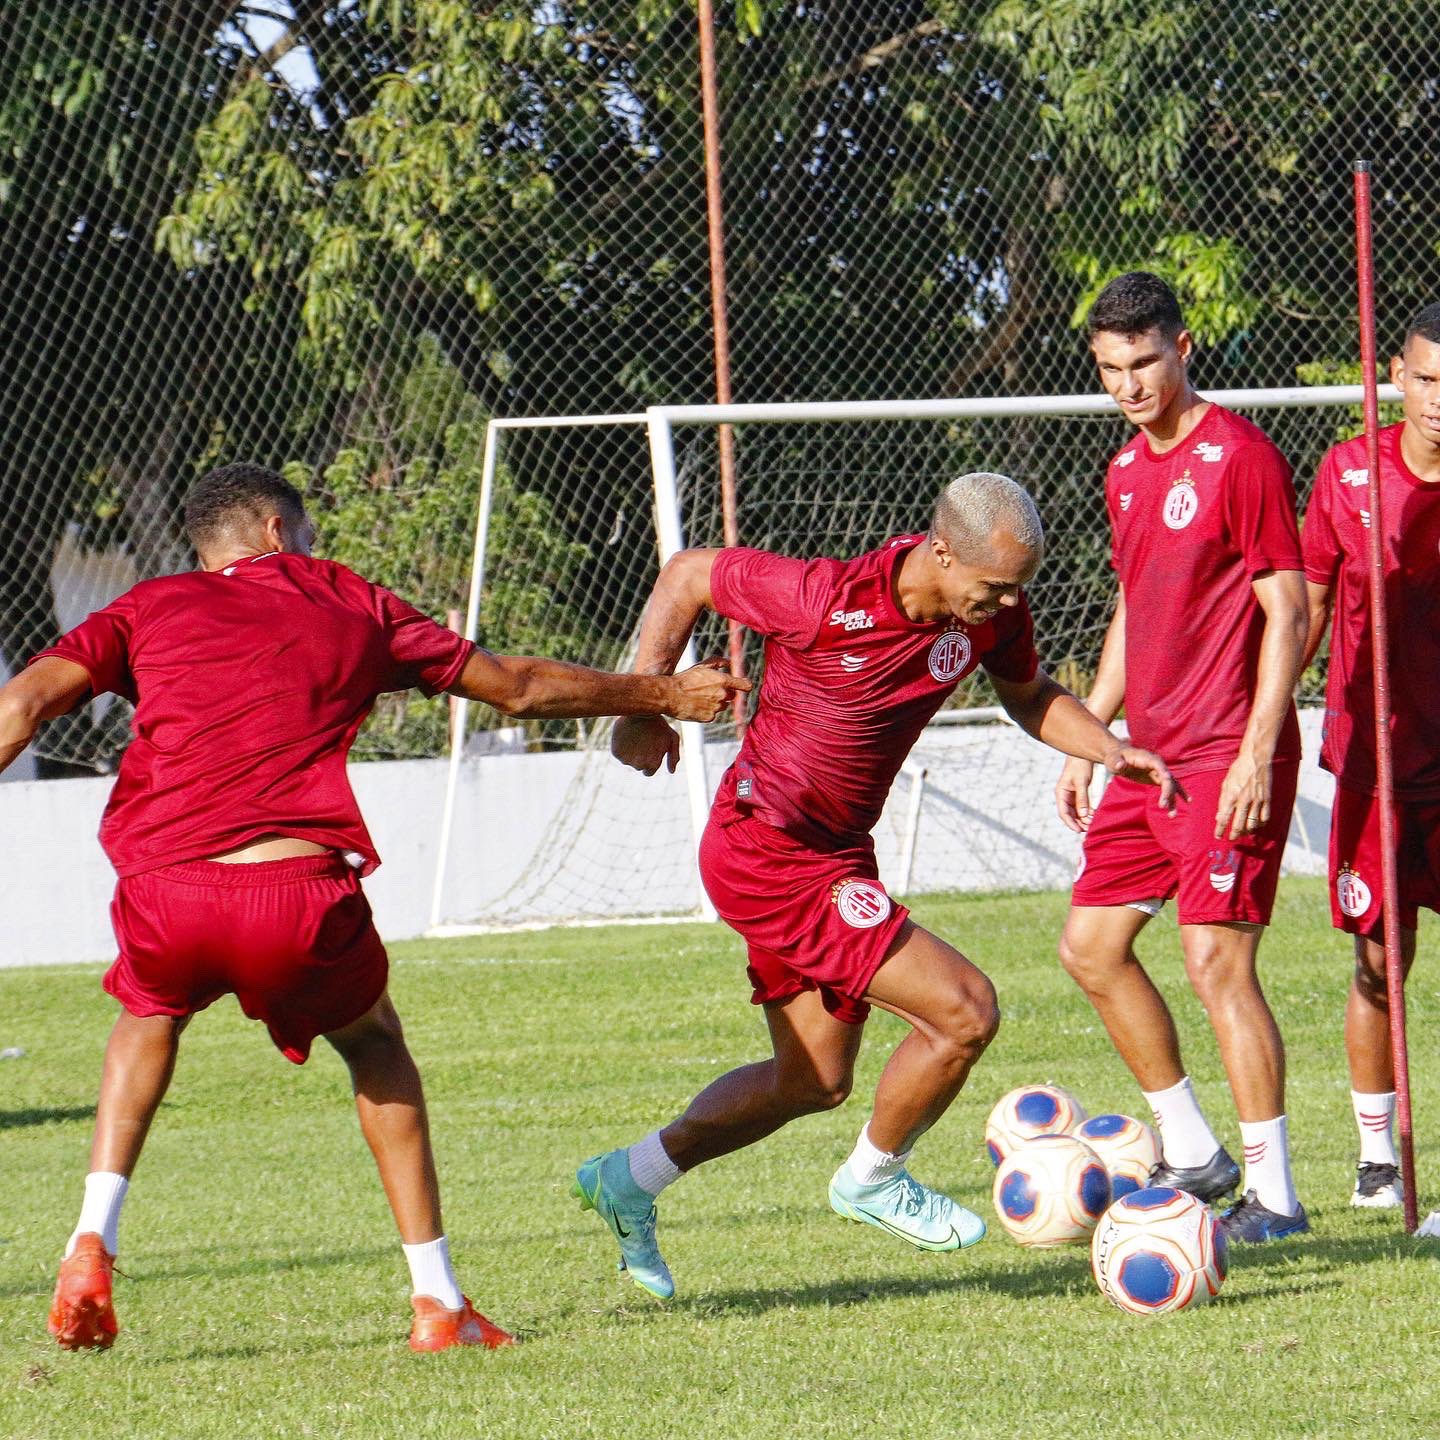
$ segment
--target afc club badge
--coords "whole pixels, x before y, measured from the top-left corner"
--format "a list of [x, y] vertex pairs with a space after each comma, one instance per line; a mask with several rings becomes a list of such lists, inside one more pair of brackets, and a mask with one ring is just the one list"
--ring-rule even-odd
[[1178, 531], [1188, 526], [1198, 512], [1199, 502], [1194, 483], [1187, 469], [1183, 475], [1173, 483], [1164, 501], [1162, 512], [1164, 522], [1168, 528]]
[[1339, 873], [1336, 879], [1336, 896], [1341, 912], [1349, 918], [1360, 918], [1370, 909], [1372, 897], [1369, 885], [1347, 865]]
[[856, 879], [837, 883], [832, 888], [832, 898], [842, 919], [853, 928], [871, 928], [883, 922], [891, 913], [891, 901], [885, 891], [872, 882]]
[[948, 683], [957, 679], [964, 670], [971, 656], [971, 640], [963, 631], [949, 630], [936, 639], [929, 652], [929, 668], [934, 679], [941, 683]]

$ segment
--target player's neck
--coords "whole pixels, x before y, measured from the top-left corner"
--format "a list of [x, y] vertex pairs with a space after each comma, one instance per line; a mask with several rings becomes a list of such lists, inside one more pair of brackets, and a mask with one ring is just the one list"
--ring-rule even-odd
[[1210, 403], [1197, 393], [1187, 382], [1163, 412], [1152, 422], [1139, 426], [1152, 452], [1156, 454], [1163, 454], [1183, 443], [1199, 424], [1210, 408]]
[[933, 555], [926, 543], [911, 548], [895, 571], [892, 584], [893, 598], [905, 616], [913, 623], [922, 624], [950, 618], [951, 613], [940, 588]]
[[1415, 426], [1406, 421], [1402, 428], [1400, 438], [1401, 455], [1405, 465], [1415, 477], [1425, 483], [1440, 484], [1440, 446], [1426, 438]]

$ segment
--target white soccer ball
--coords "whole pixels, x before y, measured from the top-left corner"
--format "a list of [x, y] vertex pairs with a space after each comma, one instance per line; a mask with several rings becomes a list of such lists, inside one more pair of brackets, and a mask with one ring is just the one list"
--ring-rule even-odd
[[1108, 1113], [1089, 1118], [1073, 1131], [1074, 1135], [1088, 1145], [1099, 1157], [1110, 1175], [1113, 1199], [1117, 1199], [1147, 1185], [1150, 1172], [1161, 1160], [1161, 1146], [1156, 1132], [1142, 1121], [1120, 1114]]
[[1085, 1108], [1073, 1094], [1056, 1085], [1039, 1084], [1019, 1087], [1006, 1094], [992, 1109], [985, 1127], [985, 1142], [992, 1163], [998, 1165], [1022, 1142], [1040, 1135], [1069, 1132], [1088, 1117]]
[[1004, 1228], [1022, 1246], [1048, 1248], [1088, 1238], [1111, 1201], [1110, 1181], [1102, 1161], [1082, 1142], [1069, 1135], [1048, 1134], [1020, 1142], [998, 1168], [992, 1191], [995, 1209]]
[[1219, 1292], [1227, 1273], [1227, 1243], [1213, 1212], [1198, 1198], [1168, 1186], [1138, 1189], [1113, 1203], [1095, 1230], [1092, 1245], [1092, 1271], [1103, 1294], [1118, 1307], [1133, 1314], [1159, 1315], [1207, 1302]]

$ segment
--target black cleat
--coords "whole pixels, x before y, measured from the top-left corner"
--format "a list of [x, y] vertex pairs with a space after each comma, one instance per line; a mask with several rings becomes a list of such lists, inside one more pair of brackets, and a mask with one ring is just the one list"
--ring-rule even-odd
[[1403, 1203], [1403, 1183], [1398, 1167], [1389, 1163], [1363, 1162], [1358, 1165], [1354, 1190], [1350, 1202], [1354, 1208], [1399, 1208]]
[[1147, 1183], [1151, 1187], [1170, 1187], [1184, 1191], [1207, 1203], [1215, 1201], [1234, 1192], [1241, 1180], [1240, 1167], [1222, 1146], [1204, 1165], [1192, 1167], [1176, 1167], [1169, 1165], [1162, 1159], [1150, 1172]]
[[1221, 1216], [1220, 1225], [1228, 1242], [1257, 1243], [1284, 1238], [1308, 1232], [1310, 1228], [1307, 1214], [1302, 1204], [1294, 1215], [1285, 1216], [1271, 1210], [1260, 1203], [1254, 1190], [1250, 1188], [1237, 1204]]

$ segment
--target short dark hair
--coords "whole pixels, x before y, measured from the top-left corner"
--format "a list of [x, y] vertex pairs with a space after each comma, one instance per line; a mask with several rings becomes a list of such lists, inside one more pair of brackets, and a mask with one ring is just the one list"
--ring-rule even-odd
[[1090, 308], [1086, 320], [1087, 338], [1092, 341], [1099, 333], [1114, 333], [1130, 338], [1157, 329], [1166, 340], [1174, 340], [1185, 327], [1178, 299], [1173, 289], [1159, 277], [1150, 272], [1135, 271], [1123, 274], [1111, 280], [1102, 290]]
[[277, 506], [298, 523], [305, 511], [304, 500], [298, 489], [274, 470], [252, 463], [234, 463], [210, 470], [194, 482], [184, 501], [184, 527], [191, 544], [198, 549], [211, 541], [225, 529], [237, 511], [245, 510], [258, 519], [261, 511], [272, 513]]
[[1402, 352], [1407, 349], [1411, 340], [1418, 337], [1435, 344], [1440, 344], [1440, 302], [1432, 302], [1419, 310], [1409, 321], [1402, 346]]

